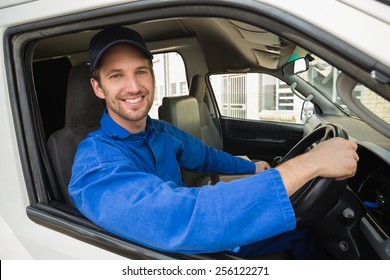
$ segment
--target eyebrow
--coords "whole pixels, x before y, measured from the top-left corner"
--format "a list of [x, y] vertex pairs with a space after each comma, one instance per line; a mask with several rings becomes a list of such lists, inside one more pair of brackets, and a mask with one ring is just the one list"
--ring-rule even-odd
[[122, 71], [121, 69], [112, 69], [108, 70], [105, 74], [105, 76], [108, 76], [114, 73], [118, 73]]
[[[105, 74], [105, 76], [108, 76], [115, 73], [119, 73], [123, 71], [122, 69], [114, 69], [116, 68], [108, 70]], [[140, 66], [135, 69], [136, 71], [139, 70], [146, 70], [150, 71], [150, 67], [148, 66]]]
[[145, 70], [145, 69], [150, 71], [150, 67], [148, 65], [146, 66], [140, 66], [135, 69], [137, 70]]

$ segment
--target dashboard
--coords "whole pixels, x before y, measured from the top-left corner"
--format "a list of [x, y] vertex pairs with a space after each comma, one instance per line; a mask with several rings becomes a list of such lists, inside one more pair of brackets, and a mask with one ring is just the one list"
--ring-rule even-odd
[[[377, 132], [362, 121], [348, 117], [340, 116], [332, 116], [314, 115], [305, 125], [303, 134], [307, 134], [318, 127], [325, 124], [336, 124], [342, 126], [348, 134], [350, 140], [358, 143], [358, 151], [359, 159], [357, 171], [354, 177], [348, 179], [347, 184], [348, 191], [342, 194], [338, 208], [331, 209], [327, 215], [333, 219], [325, 217], [324, 221], [320, 221], [318, 227], [323, 230], [324, 228], [337, 226], [341, 220], [340, 233], [333, 236], [329, 242], [333, 247], [337, 258], [343, 258], [343, 252], [342, 241], [349, 249], [347, 258], [379, 259], [390, 259], [390, 140]], [[349, 219], [348, 215], [353, 216], [352, 222], [345, 222]], [[353, 251], [349, 247], [354, 247]]]
[[390, 152], [370, 142], [358, 142], [359, 146], [358, 150], [359, 160], [357, 174], [347, 182], [349, 186], [366, 208], [374, 220], [381, 228], [381, 230], [387, 239], [390, 235]]
[[355, 194], [360, 202], [364, 207], [366, 214], [360, 221], [359, 227], [366, 240], [370, 243], [376, 253], [383, 259], [390, 259], [390, 152], [377, 145], [370, 142], [358, 142], [359, 147], [357, 152], [359, 156], [358, 169], [356, 175], [352, 178], [348, 180], [348, 185]]

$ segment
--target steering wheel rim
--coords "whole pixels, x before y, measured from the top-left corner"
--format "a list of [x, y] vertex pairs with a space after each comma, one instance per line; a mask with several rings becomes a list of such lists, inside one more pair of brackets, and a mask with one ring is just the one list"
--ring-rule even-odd
[[[297, 225], [308, 225], [321, 218], [338, 200], [338, 196], [346, 186], [346, 180], [336, 180], [333, 178], [328, 178], [316, 177], [305, 184], [296, 192], [289, 197], [296, 216]], [[316, 129], [301, 140], [279, 161], [278, 165], [283, 163], [290, 159], [303, 153], [314, 144], [336, 137], [341, 137], [348, 140], [348, 136], [345, 130], [340, 126], [333, 124], [326, 124]]]

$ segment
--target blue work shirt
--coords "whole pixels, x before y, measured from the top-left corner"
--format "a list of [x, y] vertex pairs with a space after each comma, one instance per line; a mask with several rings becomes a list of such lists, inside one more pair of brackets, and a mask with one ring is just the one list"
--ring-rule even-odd
[[250, 161], [233, 156], [205, 145], [196, 138], [165, 122], [148, 118], [145, 133], [132, 134], [113, 121], [106, 111], [101, 120], [101, 128], [89, 135], [79, 146], [75, 157], [69, 189], [69, 194], [74, 204], [85, 217], [106, 230], [129, 240], [159, 250], [186, 253], [208, 253], [227, 250], [255, 242], [291, 230], [295, 228], [295, 216], [279, 172], [275, 169], [270, 169], [252, 176], [229, 182], [219, 182], [214, 185], [190, 188], [183, 185], [180, 173], [180, 168], [196, 171], [224, 174], [242, 174], [255, 172], [255, 165]]

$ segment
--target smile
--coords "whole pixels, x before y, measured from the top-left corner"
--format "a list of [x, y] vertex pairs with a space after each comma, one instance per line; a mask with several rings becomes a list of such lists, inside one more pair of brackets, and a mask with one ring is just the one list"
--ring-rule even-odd
[[128, 103], [134, 104], [139, 102], [141, 101], [143, 97], [142, 96], [137, 98], [131, 99], [125, 99], [125, 102]]

